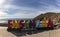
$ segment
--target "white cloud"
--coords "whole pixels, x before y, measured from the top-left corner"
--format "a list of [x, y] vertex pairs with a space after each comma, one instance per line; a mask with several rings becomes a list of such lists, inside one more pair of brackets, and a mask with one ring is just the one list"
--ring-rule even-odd
[[[3, 18], [17, 18], [15, 17], [20, 18], [33, 18], [35, 15], [34, 11], [32, 14], [32, 12], [30, 13], [28, 12], [33, 11], [37, 9], [32, 8], [19, 6], [8, 4], [7, 4], [5, 5], [2, 7], [1, 7], [0, 11], [1, 9], [1, 16], [0, 17]], [[12, 14], [9, 15], [7, 12], [3, 12], [7, 10], [8, 12], [9, 10], [7, 9], [14, 9], [18, 10], [16, 9], [21, 10], [23, 11], [17, 11], [16, 13]], [[28, 14], [27, 15], [27, 13], [28, 13]]]
[[3, 3], [7, 0], [0, 0], [0, 7]]
[[0, 16], [4, 16], [8, 14], [7, 13], [2, 11], [0, 11]]
[[[10, 4], [5, 4], [2, 6], [0, 6], [0, 18], [17, 18], [15, 17], [20, 18], [32, 18], [37, 17], [35, 16], [42, 14], [40, 13], [45, 13], [50, 11], [51, 12], [59, 12], [60, 10], [59, 8], [54, 5], [48, 4], [43, 2], [39, 2], [44, 4], [46, 4], [41, 7], [39, 6], [37, 9], [29, 7], [19, 6], [14, 5]], [[20, 10], [16, 12], [17, 13], [11, 14], [10, 15], [6, 12], [3, 12], [7, 10], [8, 12], [9, 10], [7, 9], [13, 9]], [[12, 0], [11, 0], [9, 1], [14, 1]], [[21, 9], [23, 11], [20, 11]], [[30, 12], [31, 10], [31, 14]], [[28, 14], [27, 15], [27, 13], [28, 13]]]

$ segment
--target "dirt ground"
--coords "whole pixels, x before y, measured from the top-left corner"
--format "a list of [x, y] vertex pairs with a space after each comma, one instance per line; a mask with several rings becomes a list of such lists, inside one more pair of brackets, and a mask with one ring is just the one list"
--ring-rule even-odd
[[30, 34], [27, 34], [23, 32], [9, 32], [7, 31], [7, 27], [0, 27], [0, 37], [60, 37], [60, 29], [54, 30], [49, 30], [45, 31], [47, 30], [43, 31], [42, 31]]

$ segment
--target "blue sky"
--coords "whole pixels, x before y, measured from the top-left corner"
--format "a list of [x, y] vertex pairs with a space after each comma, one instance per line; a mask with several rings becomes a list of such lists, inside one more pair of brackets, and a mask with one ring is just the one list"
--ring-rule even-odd
[[60, 0], [0, 0], [0, 18], [3, 18], [1, 19], [6, 18], [33, 18], [39, 15], [40, 14], [48, 12], [57, 12], [55, 13], [60, 12]]

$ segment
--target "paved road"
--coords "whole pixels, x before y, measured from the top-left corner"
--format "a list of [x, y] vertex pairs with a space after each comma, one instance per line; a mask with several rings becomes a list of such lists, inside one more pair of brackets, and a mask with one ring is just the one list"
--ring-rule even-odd
[[[12, 32], [8, 32], [7, 29], [7, 27], [0, 27], [0, 37], [56, 37], [60, 37], [60, 29], [54, 30], [45, 31], [36, 33], [31, 35], [26, 34], [22, 35], [24, 33], [20, 33], [20, 35], [21, 36], [17, 35], [15, 35], [17, 34], [13, 32], [12, 34]], [[19, 32], [17, 32], [18, 34], [19, 34]]]
[[17, 37], [15, 35], [7, 31], [7, 27], [0, 27], [0, 37]]

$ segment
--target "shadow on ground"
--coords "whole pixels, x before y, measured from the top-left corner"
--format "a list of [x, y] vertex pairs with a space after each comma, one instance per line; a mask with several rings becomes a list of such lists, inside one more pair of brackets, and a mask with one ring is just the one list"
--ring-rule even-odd
[[18, 30], [14, 29], [16, 30], [12, 30], [8, 31], [10, 32], [18, 37], [21, 36], [26, 36], [26, 34], [30, 35], [40, 33], [42, 32], [52, 30], [50, 29], [41, 29], [29, 30]]

